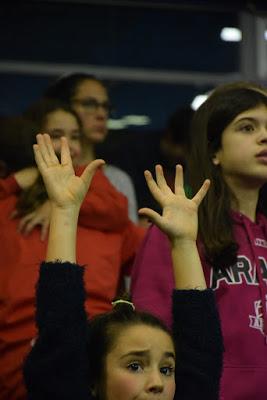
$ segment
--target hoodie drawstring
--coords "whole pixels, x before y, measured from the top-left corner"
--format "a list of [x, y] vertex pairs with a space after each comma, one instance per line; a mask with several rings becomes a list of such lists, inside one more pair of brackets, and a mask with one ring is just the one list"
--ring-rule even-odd
[[263, 320], [263, 332], [265, 339], [265, 343], [267, 346], [267, 288], [263, 278], [263, 274], [260, 265], [259, 256], [257, 253], [257, 249], [255, 246], [254, 242], [255, 238], [250, 229], [249, 222], [247, 219], [242, 217], [243, 223], [248, 236], [253, 256], [253, 264], [255, 265], [259, 286], [261, 300], [262, 304]]

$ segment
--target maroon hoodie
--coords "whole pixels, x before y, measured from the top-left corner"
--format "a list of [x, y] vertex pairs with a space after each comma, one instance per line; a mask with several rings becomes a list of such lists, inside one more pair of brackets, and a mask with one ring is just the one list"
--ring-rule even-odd
[[[221, 385], [221, 400], [267, 400], [267, 386], [266, 382], [267, 374], [267, 313], [267, 218], [259, 214], [255, 224], [245, 216], [241, 214], [233, 212], [234, 230], [234, 237], [239, 246], [237, 263], [224, 270], [215, 271], [207, 264], [202, 249], [200, 254], [207, 284], [214, 289], [221, 320], [225, 347], [223, 375]], [[171, 293], [174, 287], [174, 279], [172, 270], [170, 249], [167, 237], [156, 227], [152, 226], [147, 233], [136, 259], [132, 277], [132, 290], [133, 300], [137, 308], [153, 312], [171, 326]]]

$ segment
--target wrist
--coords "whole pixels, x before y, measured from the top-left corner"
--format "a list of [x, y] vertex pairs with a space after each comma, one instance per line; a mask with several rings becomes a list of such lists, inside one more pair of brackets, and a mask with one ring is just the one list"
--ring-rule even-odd
[[79, 215], [79, 211], [80, 207], [75, 206], [61, 207], [57, 205], [52, 202], [51, 205], [51, 222], [54, 218], [56, 220], [60, 219], [61, 220], [65, 220], [67, 224], [68, 223], [72, 225], [75, 221], [76, 222]]
[[196, 241], [195, 239], [187, 238], [170, 238], [171, 248], [172, 250], [181, 249], [187, 250], [188, 249], [195, 248], [196, 246]]
[[77, 224], [79, 213], [79, 207], [67, 207], [63, 208], [56, 205], [52, 202], [51, 213], [50, 227], [46, 260], [47, 261], [53, 261], [59, 259], [63, 261], [76, 262], [76, 244]]

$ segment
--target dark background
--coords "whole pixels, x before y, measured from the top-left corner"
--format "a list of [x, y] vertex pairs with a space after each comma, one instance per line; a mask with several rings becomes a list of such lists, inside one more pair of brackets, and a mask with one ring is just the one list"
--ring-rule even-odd
[[[121, 118], [129, 114], [149, 116], [150, 123], [144, 126], [129, 125], [121, 130], [111, 131], [106, 143], [99, 150], [106, 159], [128, 171], [133, 178], [138, 194], [139, 205], [145, 205], [139, 194], [144, 190], [143, 169], [151, 166], [160, 135], [170, 114], [180, 105], [189, 105], [197, 94], [206, 92], [218, 84], [236, 79], [249, 78], [243, 74], [246, 66], [242, 60], [242, 42], [225, 42], [220, 39], [220, 30], [226, 26], [241, 28], [242, 16], [267, 18], [267, 1], [173, 1], [138, 0], [132, 1], [79, 1], [38, 1], [2, 2], [0, 8], [0, 115], [12, 115], [21, 113], [28, 105], [39, 97], [50, 82], [65, 73], [81, 71], [92, 72], [107, 82], [115, 109], [112, 118]], [[247, 50], [248, 58], [253, 64], [255, 56]]]

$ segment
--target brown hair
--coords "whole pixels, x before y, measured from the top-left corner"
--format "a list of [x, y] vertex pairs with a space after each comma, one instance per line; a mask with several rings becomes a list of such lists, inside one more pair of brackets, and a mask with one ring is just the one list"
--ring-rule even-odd
[[89, 378], [89, 385], [95, 398], [101, 400], [106, 398], [105, 392], [106, 368], [105, 369], [107, 355], [115, 345], [121, 332], [127, 328], [139, 325], [143, 325], [158, 329], [159, 329], [167, 334], [172, 338], [172, 336], [169, 330], [161, 320], [151, 314], [145, 312], [137, 311], [127, 302], [119, 302], [111, 311], [97, 316], [90, 321], [88, 325], [87, 344], [90, 353], [89, 362], [89, 368], [88, 372]]

